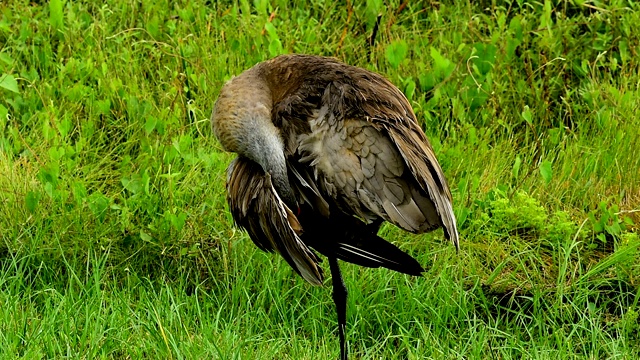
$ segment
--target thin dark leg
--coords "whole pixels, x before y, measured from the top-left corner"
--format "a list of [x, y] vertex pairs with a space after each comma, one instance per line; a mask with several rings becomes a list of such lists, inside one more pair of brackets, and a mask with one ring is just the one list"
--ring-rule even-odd
[[331, 257], [329, 259], [330, 270], [332, 276], [333, 294], [333, 298], [336, 308], [339, 328], [340, 348], [340, 360], [347, 360], [347, 348], [345, 339], [346, 317], [347, 295], [347, 290], [342, 277], [337, 258]]

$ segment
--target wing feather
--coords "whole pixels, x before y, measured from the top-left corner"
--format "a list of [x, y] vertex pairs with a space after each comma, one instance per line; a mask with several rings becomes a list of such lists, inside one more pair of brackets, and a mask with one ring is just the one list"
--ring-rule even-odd
[[411, 127], [402, 128], [392, 127], [389, 132], [391, 138], [399, 150], [412, 174], [425, 192], [426, 192], [434, 203], [447, 236], [457, 249], [459, 248], [459, 237], [457, 229], [455, 216], [452, 205], [452, 197], [444, 175], [432, 149], [423, 133], [419, 133]]
[[270, 175], [263, 172], [259, 165], [245, 158], [237, 157], [230, 165], [228, 169], [227, 188], [227, 198], [233, 218], [237, 225], [247, 230], [252, 241], [261, 249], [269, 252], [276, 251], [284, 258], [296, 272], [313, 285], [321, 285], [323, 278], [322, 271], [318, 265], [319, 259], [301, 240], [302, 228], [297, 218], [280, 198], [272, 184]]

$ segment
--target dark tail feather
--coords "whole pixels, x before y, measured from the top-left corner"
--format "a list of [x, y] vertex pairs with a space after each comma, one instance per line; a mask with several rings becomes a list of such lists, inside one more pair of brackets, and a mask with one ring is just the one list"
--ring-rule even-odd
[[[304, 242], [322, 254], [328, 257], [336, 257], [342, 260], [358, 265], [371, 268], [384, 267], [399, 272], [419, 277], [424, 270], [420, 264], [412, 257], [376, 234], [379, 224], [376, 224], [372, 227], [352, 217], [342, 216], [335, 214], [331, 221], [321, 217], [316, 217], [311, 221], [302, 224], [306, 230], [302, 237]], [[304, 219], [305, 212], [303, 209], [301, 219]]]
[[402, 273], [416, 276], [420, 276], [424, 270], [420, 264], [412, 257], [394, 245], [376, 235], [371, 233], [366, 234], [349, 234], [336, 244], [335, 253], [339, 259], [365, 267], [369, 267], [373, 268], [382, 267]]

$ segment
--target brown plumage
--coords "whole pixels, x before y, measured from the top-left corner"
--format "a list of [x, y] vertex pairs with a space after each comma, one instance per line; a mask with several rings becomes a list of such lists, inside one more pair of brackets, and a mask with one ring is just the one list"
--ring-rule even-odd
[[407, 274], [418, 275], [424, 270], [413, 258], [376, 235], [381, 222], [387, 221], [413, 233], [422, 233], [442, 227], [447, 238], [458, 248], [458, 236], [450, 191], [430, 144], [420, 127], [409, 103], [400, 90], [378, 74], [325, 57], [301, 55], [284, 55], [258, 64], [226, 83], [222, 89], [211, 118], [213, 130], [225, 149], [239, 154], [228, 168], [227, 187], [228, 202], [235, 222], [247, 230], [254, 243], [264, 251], [278, 251], [297, 273], [314, 285], [322, 284], [323, 274], [314, 250], [328, 257], [333, 280], [334, 298], [337, 307], [342, 360], [347, 358], [344, 330], [346, 319], [346, 289], [342, 281], [337, 259], [369, 267], [384, 267]]

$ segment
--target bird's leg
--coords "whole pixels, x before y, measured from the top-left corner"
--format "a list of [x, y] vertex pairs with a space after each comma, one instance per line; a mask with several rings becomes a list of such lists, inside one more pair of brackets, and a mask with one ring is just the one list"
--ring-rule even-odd
[[347, 347], [345, 339], [346, 317], [347, 295], [347, 289], [344, 283], [338, 263], [338, 259], [334, 257], [329, 257], [329, 264], [332, 277], [333, 293], [333, 298], [337, 313], [339, 330], [340, 346], [340, 360], [347, 360]]

